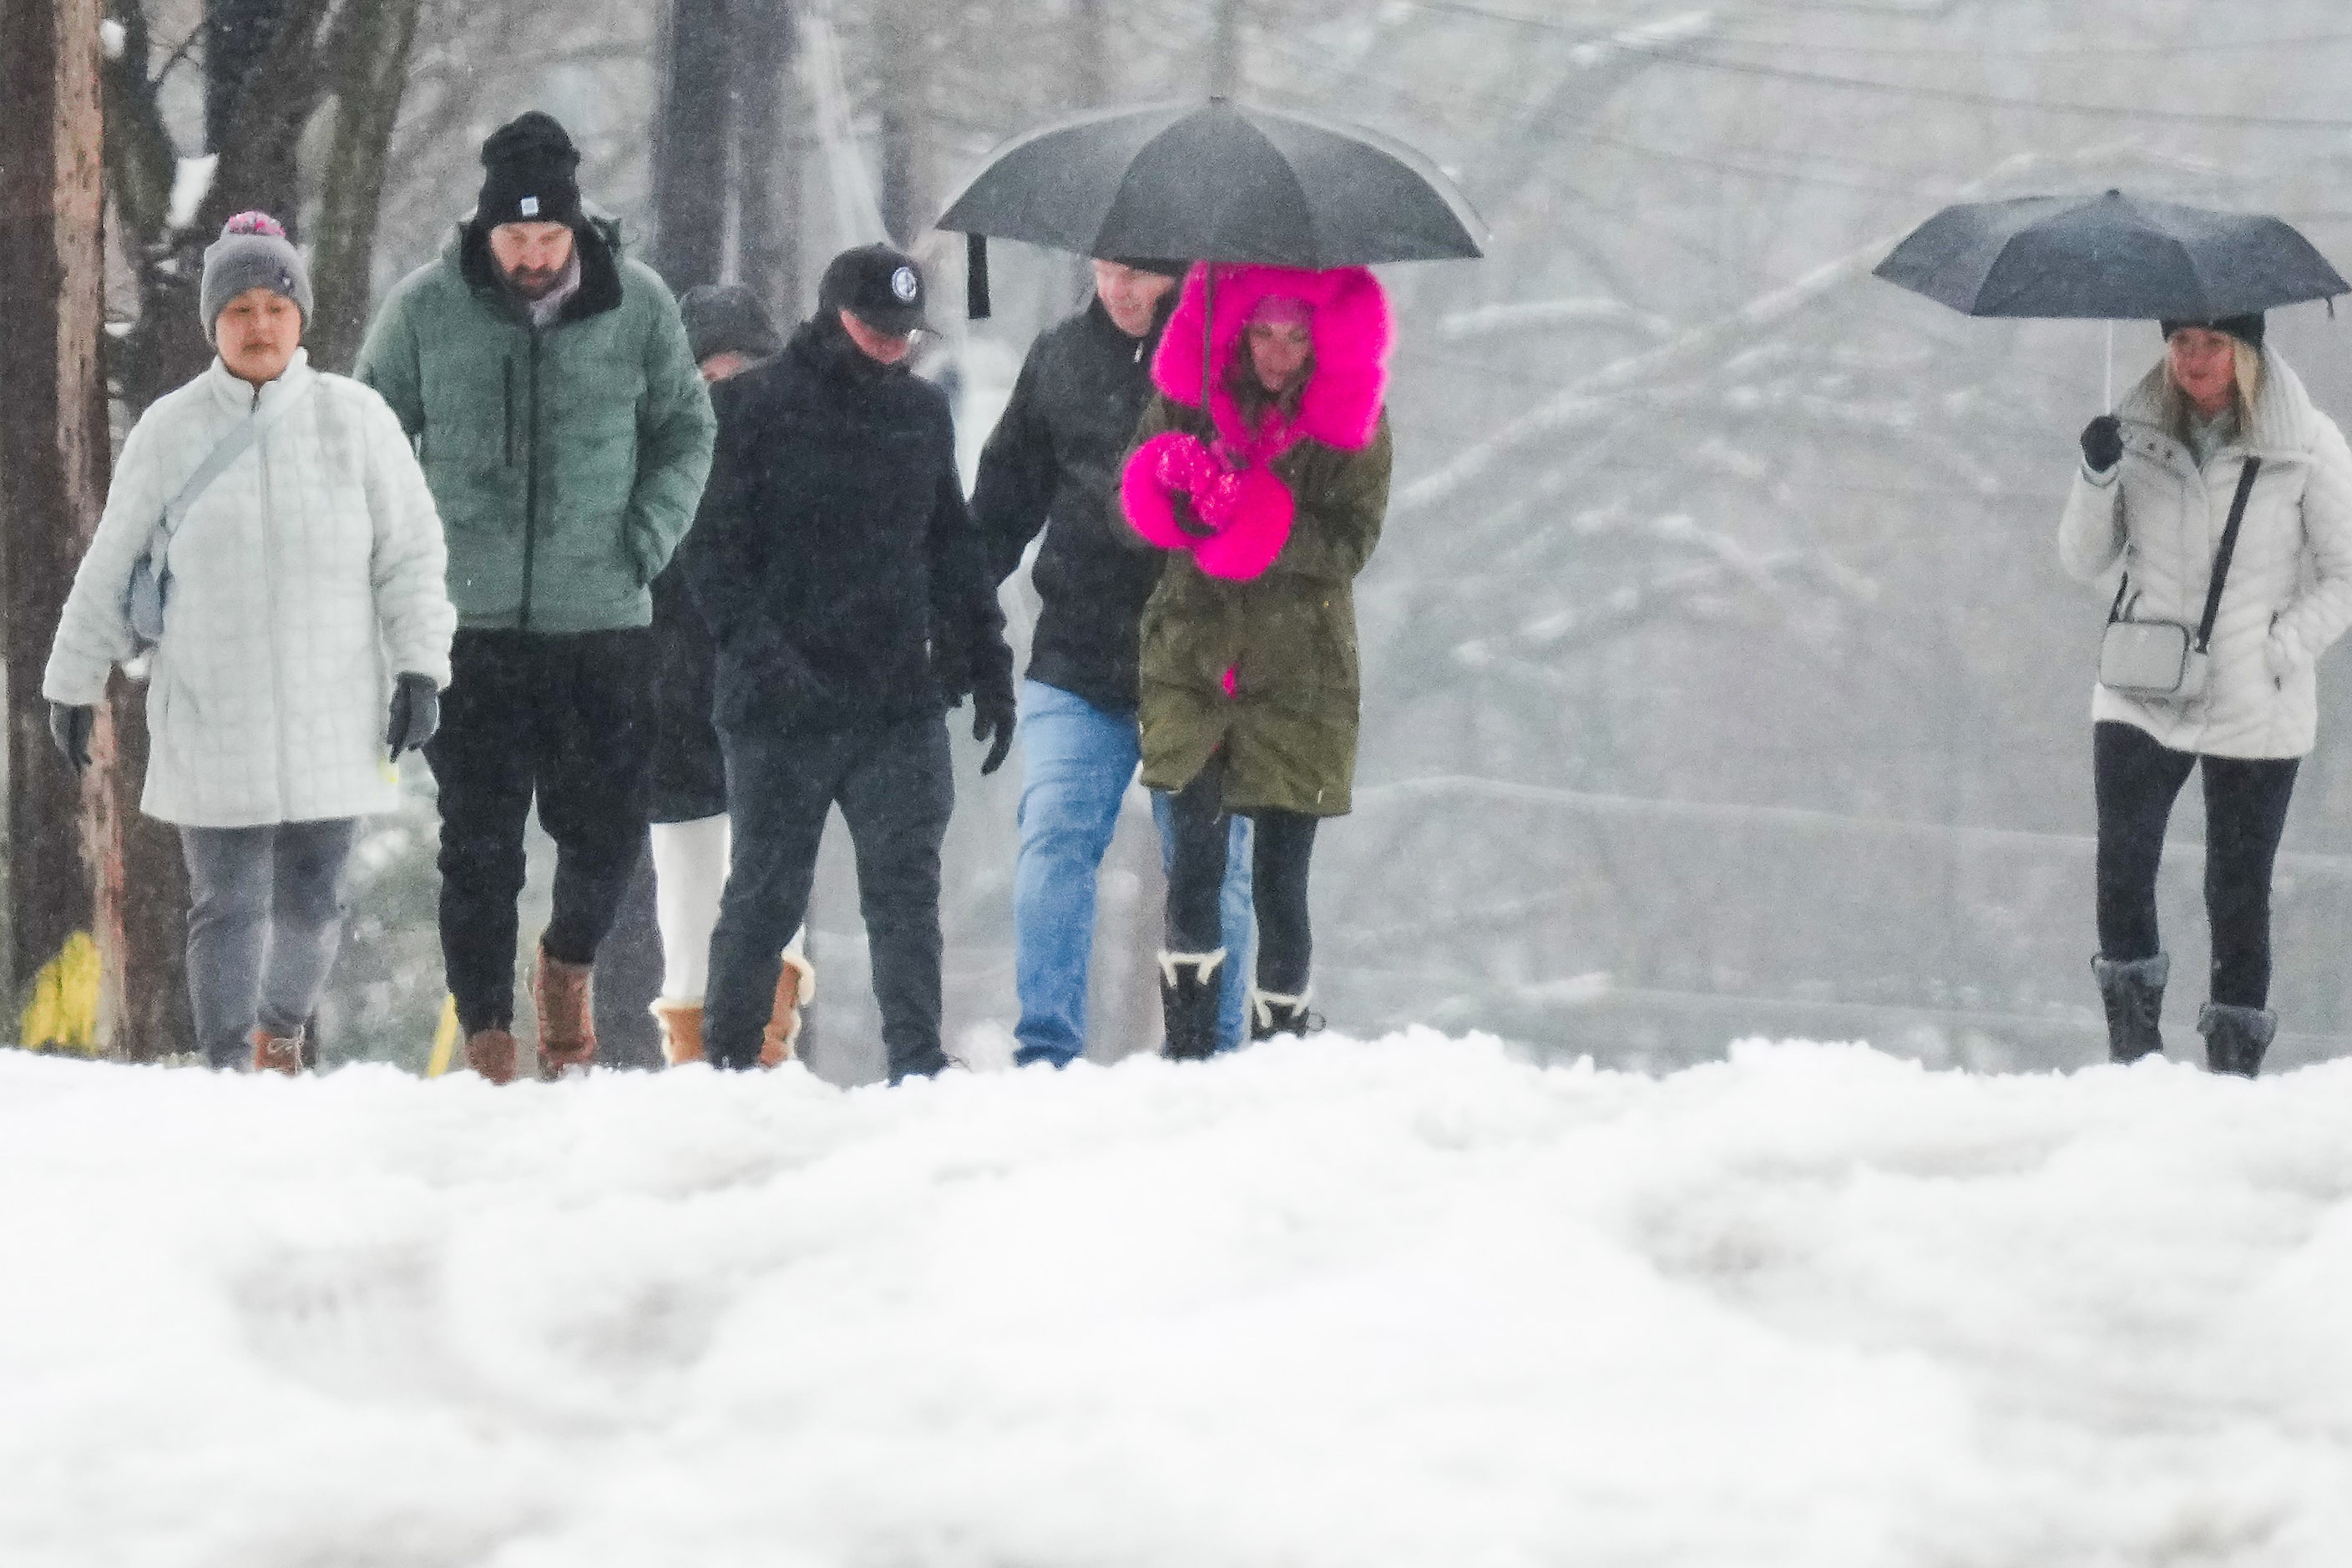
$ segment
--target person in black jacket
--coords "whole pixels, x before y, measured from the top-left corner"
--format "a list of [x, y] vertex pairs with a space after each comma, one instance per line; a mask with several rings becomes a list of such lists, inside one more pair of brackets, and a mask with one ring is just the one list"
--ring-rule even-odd
[[[1097, 260], [1088, 306], [1039, 337], [1027, 356], [1006, 409], [982, 453], [972, 504], [996, 582], [1009, 575], [1043, 527], [1032, 578], [1043, 602], [1019, 705], [1024, 773], [1014, 893], [1015, 967], [1021, 1006], [1016, 1062], [1066, 1065], [1083, 1054], [1097, 877], [1140, 754], [1137, 716], [1139, 620], [1165, 559], [1127, 525], [1118, 510], [1118, 473], [1151, 387], [1150, 363], [1171, 305], [1178, 262]], [[1221, 1047], [1237, 1044], [1244, 1031], [1252, 925], [1248, 822], [1234, 818], [1220, 910], [1228, 962], [1218, 1025]], [[1153, 797], [1166, 854], [1170, 829], [1165, 797]]]
[[715, 707], [733, 825], [733, 855], [712, 946], [704, 1023], [706, 1057], [716, 1066], [742, 1068], [756, 1063], [780, 974], [780, 950], [803, 922], [827, 811], [838, 804], [852, 835], [891, 1081], [945, 1068], [941, 1045], [940, 849], [954, 798], [944, 710], [973, 698], [975, 738], [991, 742], [983, 773], [1000, 766], [1012, 743], [1015, 704], [1002, 615], [955, 468], [951, 416], [943, 393], [906, 373], [911, 332], [923, 324], [923, 280], [914, 260], [886, 246], [866, 246], [837, 256], [823, 276], [818, 310], [776, 357], [731, 381], [712, 479], [686, 552], [690, 587], [719, 647]]
[[[716, 675], [716, 646], [692, 598], [683, 562], [676, 561], [654, 582], [655, 711], [659, 732], [654, 760], [650, 839], [650, 879], [631, 889], [645, 896], [645, 926], [659, 953], [644, 996], [635, 999], [658, 1023], [664, 1060], [673, 1066], [703, 1060], [703, 1024], [709, 950], [732, 849], [723, 756], [712, 717]], [[722, 426], [733, 417], [730, 381], [780, 352], [783, 343], [757, 294], [739, 284], [703, 284], [688, 289], [678, 300], [689, 343]], [[764, 1031], [760, 1064], [770, 1068], [791, 1058], [800, 1031], [802, 1008], [814, 995], [816, 973], [804, 953], [803, 931], [785, 950], [772, 1011]]]

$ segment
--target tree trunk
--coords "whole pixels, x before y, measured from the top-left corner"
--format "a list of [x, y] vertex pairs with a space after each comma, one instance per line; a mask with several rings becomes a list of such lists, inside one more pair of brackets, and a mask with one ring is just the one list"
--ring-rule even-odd
[[1208, 91], [1213, 95], [1233, 97], [1238, 92], [1242, 77], [1241, 63], [1243, 24], [1243, 0], [1216, 0], [1208, 64]]
[[1108, 42], [1108, 0], [1076, 0], [1072, 36], [1071, 85], [1073, 104], [1083, 109], [1110, 102], [1110, 55]]
[[110, 457], [101, 364], [103, 159], [98, 0], [0, 0], [0, 383], [9, 393], [0, 403], [0, 554], [5, 554], [6, 661], [11, 994], [58, 952], [69, 934], [90, 926], [94, 904], [84, 857], [81, 785], [49, 744], [40, 679], [67, 589], [101, 509]]
[[793, 70], [795, 19], [792, 0], [740, 0], [740, 22], [735, 36], [740, 69], [734, 86], [738, 216], [738, 279], [767, 304], [782, 324], [799, 317], [802, 304], [801, 174], [805, 153]]
[[730, 0], [672, 0], [667, 47], [667, 65], [654, 162], [655, 266], [675, 291], [719, 280], [724, 266], [729, 189], [730, 77], [733, 53]]
[[877, 19], [881, 74], [879, 122], [881, 147], [880, 215], [892, 243], [906, 248], [929, 223], [922, 136], [929, 121], [927, 84], [929, 12], [906, 0], [887, 0]]
[[299, 237], [297, 153], [303, 131], [331, 86], [327, 65], [351, 33], [365, 26], [373, 5], [346, 5], [333, 37], [327, 37], [332, 0], [209, 0], [207, 17], [234, 17], [237, 34], [234, 48], [209, 50], [205, 58], [208, 141], [221, 162], [194, 225], [194, 234], [208, 242], [230, 216], [257, 208], [278, 218], [290, 236]]
[[312, 268], [316, 311], [305, 335], [312, 363], [325, 370], [345, 372], [355, 357], [367, 324], [372, 299], [372, 265], [390, 140], [404, 95], [408, 62], [423, 0], [382, 0], [358, 8], [341, 57], [333, 62], [336, 106]]

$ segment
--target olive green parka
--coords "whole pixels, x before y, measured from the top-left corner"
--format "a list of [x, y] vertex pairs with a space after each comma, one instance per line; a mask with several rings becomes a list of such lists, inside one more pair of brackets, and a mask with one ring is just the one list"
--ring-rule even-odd
[[[1239, 815], [1278, 810], [1327, 817], [1349, 812], [1360, 731], [1360, 676], [1352, 584], [1380, 541], [1392, 466], [1389, 426], [1381, 405], [1388, 333], [1385, 306], [1370, 274], [1358, 268], [1314, 274], [1271, 268], [1219, 268], [1215, 313], [1221, 329], [1211, 402], [1217, 422], [1199, 405], [1202, 352], [1201, 279], [1197, 268], [1154, 361], [1160, 392], [1143, 413], [1121, 490], [1131, 524], [1155, 544], [1182, 541], [1164, 525], [1166, 485], [1155, 482], [1155, 456], [1185, 437], [1207, 448], [1235, 429], [1223, 373], [1255, 301], [1276, 292], [1314, 300], [1315, 364], [1296, 427], [1302, 435], [1259, 467], [1288, 492], [1289, 528], [1270, 562], [1249, 576], [1213, 549], [1173, 547], [1140, 621], [1140, 720], [1144, 784], [1154, 790], [1180, 791], [1220, 754], [1223, 806]], [[1231, 536], [1267, 524], [1245, 494]]]

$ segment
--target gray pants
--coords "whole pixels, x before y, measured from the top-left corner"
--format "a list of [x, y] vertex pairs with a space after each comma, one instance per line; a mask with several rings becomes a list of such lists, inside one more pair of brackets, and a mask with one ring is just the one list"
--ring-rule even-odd
[[249, 1065], [257, 1026], [278, 1038], [295, 1038], [310, 1018], [340, 945], [344, 910], [339, 883], [358, 827], [355, 818], [228, 829], [180, 828], [192, 889], [186, 960], [197, 1041], [214, 1068]]

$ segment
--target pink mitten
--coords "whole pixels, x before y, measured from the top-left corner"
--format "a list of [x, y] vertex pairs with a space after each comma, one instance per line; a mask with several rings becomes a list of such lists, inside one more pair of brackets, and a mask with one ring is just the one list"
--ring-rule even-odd
[[1293, 526], [1296, 501], [1285, 483], [1262, 466], [1229, 475], [1219, 503], [1225, 516], [1216, 533], [1211, 538], [1191, 542], [1197, 565], [1209, 575], [1244, 582], [1261, 575], [1282, 552]]
[[1172, 500], [1174, 493], [1191, 493], [1190, 477], [1199, 464], [1213, 464], [1199, 441], [1187, 434], [1171, 431], [1149, 438], [1129, 458], [1121, 477], [1121, 499], [1129, 522], [1144, 540], [1156, 547], [1171, 550], [1190, 548], [1200, 537], [1179, 521]]

